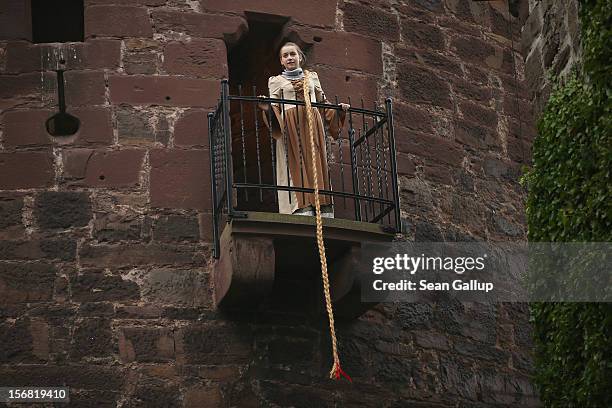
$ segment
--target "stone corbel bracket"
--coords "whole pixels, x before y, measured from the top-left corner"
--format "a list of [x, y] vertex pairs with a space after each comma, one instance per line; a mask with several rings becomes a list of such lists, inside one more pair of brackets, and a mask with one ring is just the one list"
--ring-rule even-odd
[[[215, 305], [219, 307], [250, 308], [259, 304], [271, 295], [277, 273], [285, 274], [294, 272], [278, 269], [288, 267], [282, 262], [277, 262], [276, 255], [298, 258], [306, 256], [304, 250], [291, 249], [291, 242], [312, 238], [314, 246], [315, 228], [315, 217], [255, 212], [247, 212], [245, 217], [234, 218], [226, 225], [220, 240], [221, 253], [213, 268], [214, 292]], [[324, 235], [329, 254], [337, 254], [328, 263], [332, 300], [339, 313], [347, 317], [355, 317], [366, 311], [372, 304], [361, 304], [359, 283], [355, 278], [356, 264], [360, 258], [361, 242], [370, 241], [391, 241], [394, 235], [385, 231], [380, 225], [339, 219], [323, 219]]]

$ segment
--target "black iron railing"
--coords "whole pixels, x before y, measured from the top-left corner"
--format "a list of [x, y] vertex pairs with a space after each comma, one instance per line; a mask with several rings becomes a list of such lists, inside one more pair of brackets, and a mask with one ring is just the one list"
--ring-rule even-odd
[[[238, 86], [238, 95], [229, 95], [229, 82], [225, 79], [221, 84], [221, 97], [215, 111], [208, 114], [212, 200], [213, 232], [215, 258], [220, 254], [219, 241], [220, 227], [224, 219], [228, 221], [236, 217], [246, 217], [248, 211], [278, 212], [278, 192], [310, 193], [314, 190], [301, 186], [299, 180], [293, 181], [292, 185], [278, 185], [276, 176], [278, 160], [275, 147], [277, 142], [287, 144], [286, 129], [281, 129], [282, 137], [277, 140], [272, 136], [272, 129], [263, 122], [263, 115], [267, 115], [267, 123], [274, 123], [273, 109], [262, 110], [260, 106], [269, 107], [275, 103], [283, 113], [286, 105], [305, 106], [304, 101], [257, 97], [254, 88], [251, 96], [243, 95], [242, 88]], [[320, 190], [320, 194], [332, 197], [335, 217], [380, 224], [389, 232], [401, 232], [396, 160], [391, 99], [386, 99], [384, 108], [365, 109], [361, 100], [361, 107], [351, 107], [346, 114], [346, 123], [339, 137], [334, 141], [326, 128], [325, 133], [328, 188]], [[337, 104], [311, 103], [323, 112], [343, 109]], [[300, 158], [303, 147], [299, 144]]]

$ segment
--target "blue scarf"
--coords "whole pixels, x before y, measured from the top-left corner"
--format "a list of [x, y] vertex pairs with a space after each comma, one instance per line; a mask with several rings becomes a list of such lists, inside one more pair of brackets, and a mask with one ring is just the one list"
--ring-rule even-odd
[[304, 74], [302, 68], [297, 68], [293, 70], [284, 70], [281, 74], [285, 79], [292, 80], [299, 80], [304, 78]]

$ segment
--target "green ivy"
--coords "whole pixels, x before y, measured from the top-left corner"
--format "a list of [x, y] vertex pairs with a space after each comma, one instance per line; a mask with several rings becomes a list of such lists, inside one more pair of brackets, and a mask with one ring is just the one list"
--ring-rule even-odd
[[[582, 0], [581, 13], [583, 58], [582, 65], [564, 84], [556, 87], [538, 124], [538, 134], [533, 147], [533, 167], [523, 178], [529, 190], [527, 204], [528, 237], [530, 241], [551, 242], [591, 242], [612, 241], [612, 108], [611, 104], [612, 0]], [[531, 307], [534, 327], [536, 380], [543, 403], [549, 407], [612, 407], [612, 303], [534, 303]]]

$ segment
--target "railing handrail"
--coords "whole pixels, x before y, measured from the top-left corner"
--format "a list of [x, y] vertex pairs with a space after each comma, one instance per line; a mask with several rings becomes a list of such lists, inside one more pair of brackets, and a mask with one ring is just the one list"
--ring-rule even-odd
[[[229, 95], [229, 100], [233, 100], [249, 102], [254, 102], [275, 103], [287, 105], [296, 105], [305, 106], [305, 102], [303, 101], [291, 99], [273, 98], [252, 96], [236, 95]], [[347, 113], [365, 114], [380, 117], [386, 117], [386, 112], [371, 110], [363, 108], [357, 108], [352, 106], [347, 111]], [[311, 106], [314, 107], [327, 109], [342, 110], [341, 106], [337, 104], [330, 104], [315, 102], [311, 102]]]

